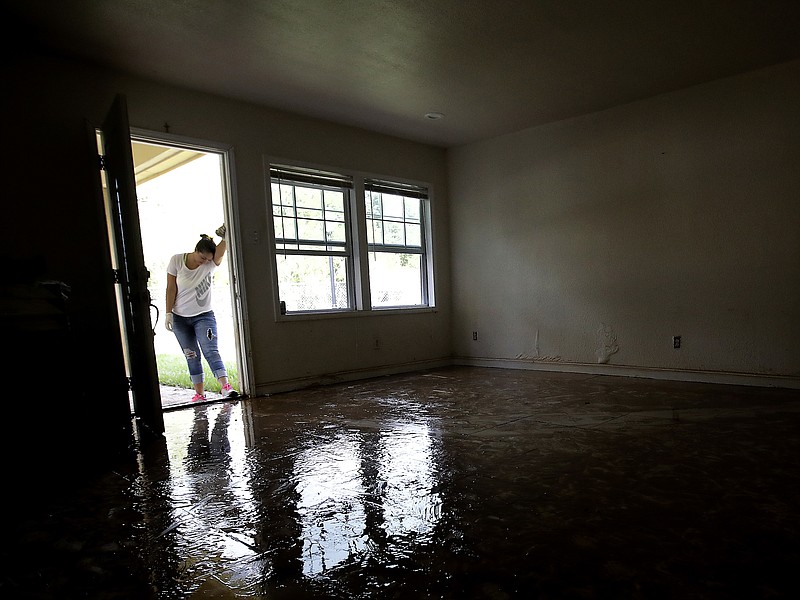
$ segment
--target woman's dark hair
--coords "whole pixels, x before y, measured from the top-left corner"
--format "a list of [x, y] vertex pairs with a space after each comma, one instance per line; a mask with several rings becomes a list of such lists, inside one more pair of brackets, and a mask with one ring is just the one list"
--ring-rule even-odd
[[202, 253], [210, 253], [214, 258], [216, 251], [216, 244], [209, 236], [205, 234], [201, 234], [201, 238], [196, 245], [195, 250]]

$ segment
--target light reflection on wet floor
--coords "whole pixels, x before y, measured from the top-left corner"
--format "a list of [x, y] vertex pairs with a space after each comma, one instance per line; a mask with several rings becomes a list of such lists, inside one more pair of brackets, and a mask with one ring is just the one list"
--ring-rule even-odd
[[[433, 435], [440, 428], [420, 407], [398, 398], [380, 398], [372, 409], [382, 414], [381, 420], [363, 419], [359, 405], [354, 416], [329, 414], [324, 406], [316, 418], [308, 419], [321, 407], [307, 407], [308, 414], [294, 414], [294, 421], [271, 430], [253, 451], [248, 451], [243, 417], [253, 419], [247, 402], [200, 406], [165, 415], [170, 467], [170, 492], [173, 509], [172, 523], [159, 536], [174, 535], [181, 555], [194, 557], [178, 578], [213, 579], [243, 596], [265, 594], [264, 580], [274, 579], [273, 593], [297, 586], [297, 578], [327, 578], [340, 567], [381, 560], [385, 569], [398, 568], [419, 546], [432, 543], [434, 530], [442, 514], [442, 499], [437, 490], [441, 443]], [[255, 487], [266, 491], [268, 501], [289, 511], [264, 532], [253, 497]], [[289, 548], [290, 558], [273, 556]], [[263, 542], [274, 538], [274, 549]], [[359, 403], [376, 401], [365, 397]], [[292, 399], [277, 400], [287, 405]]]
[[[72, 584], [88, 597], [150, 597], [355, 598], [452, 598], [763, 597], [783, 594], [784, 575], [800, 565], [798, 526], [800, 413], [796, 391], [468, 368], [455, 368], [319, 388], [232, 403], [206, 405], [165, 413], [166, 447], [144, 451], [134, 471], [112, 473], [79, 500], [97, 505], [99, 518], [82, 517], [80, 508], [66, 504], [50, 531], [74, 542], [83, 534], [117, 544], [111, 557], [107, 545], [82, 543], [79, 565], [88, 562], [101, 573], [76, 575]], [[110, 575], [129, 565], [128, 581]]]

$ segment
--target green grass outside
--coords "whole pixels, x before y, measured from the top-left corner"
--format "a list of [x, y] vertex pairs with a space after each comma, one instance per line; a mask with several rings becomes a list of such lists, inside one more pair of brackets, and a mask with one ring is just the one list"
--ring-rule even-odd
[[[193, 389], [185, 358], [180, 355], [157, 354], [156, 359], [160, 384], [188, 389]], [[205, 376], [205, 389], [212, 392], [219, 393], [221, 388], [220, 384], [210, 371], [207, 364], [203, 361]], [[229, 380], [234, 389], [239, 389], [238, 380], [238, 371], [235, 363], [225, 362]]]

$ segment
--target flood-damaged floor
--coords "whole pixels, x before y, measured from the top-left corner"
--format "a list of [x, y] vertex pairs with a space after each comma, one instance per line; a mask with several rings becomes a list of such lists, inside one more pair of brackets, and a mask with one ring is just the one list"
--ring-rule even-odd
[[[194, 390], [161, 384], [160, 387], [161, 405], [163, 410], [167, 411], [184, 408], [198, 404], [193, 401]], [[221, 394], [205, 390], [206, 402], [216, 402], [224, 399]]]
[[6, 598], [436, 598], [440, 599], [571, 598], [797, 598], [800, 568], [800, 392], [788, 390], [495, 369], [454, 367], [165, 412], [166, 442], [142, 452], [133, 465], [116, 468], [68, 497], [55, 492], [38, 514], [8, 515], [11, 543], [4, 544], [2, 594]]

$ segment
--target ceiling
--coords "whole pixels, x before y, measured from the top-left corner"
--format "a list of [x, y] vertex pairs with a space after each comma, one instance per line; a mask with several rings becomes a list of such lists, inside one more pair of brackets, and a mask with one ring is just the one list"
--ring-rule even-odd
[[[4, 0], [4, 8], [16, 32], [63, 52], [152, 79], [441, 146], [455, 146], [586, 113], [800, 57], [800, 0], [155, 0], [83, 0], [64, 2], [45, 0]], [[425, 116], [431, 111], [445, 115], [436, 121]]]

